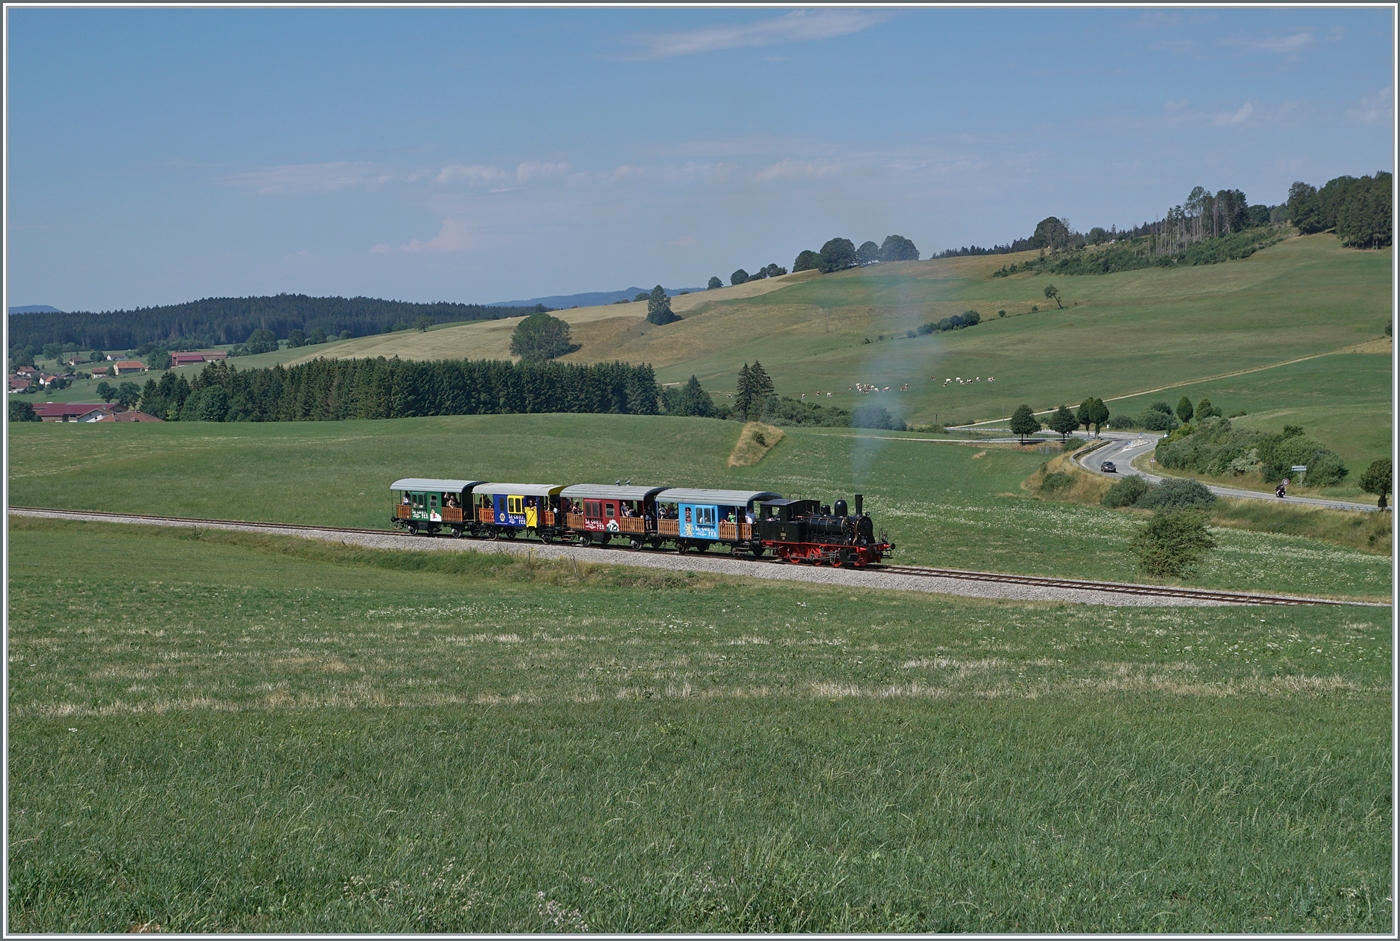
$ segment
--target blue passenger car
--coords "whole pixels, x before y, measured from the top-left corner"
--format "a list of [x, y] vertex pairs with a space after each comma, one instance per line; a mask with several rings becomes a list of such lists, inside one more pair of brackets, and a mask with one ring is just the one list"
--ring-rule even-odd
[[513, 538], [527, 530], [548, 543], [562, 528], [562, 520], [558, 511], [558, 496], [564, 485], [498, 483], [484, 483], [473, 488], [473, 500], [477, 521], [491, 538]]

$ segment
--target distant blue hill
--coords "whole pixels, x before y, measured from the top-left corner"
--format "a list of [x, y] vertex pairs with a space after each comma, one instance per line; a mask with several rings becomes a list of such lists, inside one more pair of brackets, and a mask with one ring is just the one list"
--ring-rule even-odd
[[8, 314], [14, 314], [51, 313], [63, 313], [63, 311], [47, 305], [28, 305], [26, 306], [13, 306], [8, 308]]
[[[565, 309], [577, 306], [584, 307], [608, 305], [623, 299], [630, 300], [639, 294], [649, 290], [634, 286], [620, 291], [602, 292], [589, 292], [570, 295], [559, 295], [520, 300], [493, 302], [486, 306], [513, 307], [521, 307], [539, 304], [556, 309]], [[674, 296], [682, 292], [699, 293], [705, 288], [666, 288], [666, 293], [670, 296]]]

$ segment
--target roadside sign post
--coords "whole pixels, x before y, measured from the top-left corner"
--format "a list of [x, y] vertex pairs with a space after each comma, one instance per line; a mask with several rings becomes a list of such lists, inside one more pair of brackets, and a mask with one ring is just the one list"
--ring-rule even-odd
[[1302, 486], [1304, 477], [1307, 470], [1307, 465], [1295, 465], [1290, 467], [1292, 471], [1299, 473], [1299, 486]]

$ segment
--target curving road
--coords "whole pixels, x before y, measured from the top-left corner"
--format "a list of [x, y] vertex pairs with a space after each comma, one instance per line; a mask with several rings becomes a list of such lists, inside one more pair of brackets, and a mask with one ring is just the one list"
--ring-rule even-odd
[[[1117, 474], [1104, 474], [1105, 477], [1132, 475], [1141, 477], [1154, 484], [1161, 483], [1163, 477], [1146, 473], [1133, 466], [1133, 460], [1154, 449], [1162, 436], [1150, 433], [1129, 434], [1107, 432], [1101, 437], [1110, 443], [1076, 459], [1076, 464], [1089, 471], [1103, 475], [1101, 465], [1106, 459], [1116, 464]], [[1205, 484], [1209, 489], [1219, 496], [1242, 499], [1253, 499], [1279, 503], [1300, 504], [1340, 510], [1373, 512], [1377, 510], [1376, 505], [1322, 498], [1287, 496], [1281, 500], [1271, 493]]]

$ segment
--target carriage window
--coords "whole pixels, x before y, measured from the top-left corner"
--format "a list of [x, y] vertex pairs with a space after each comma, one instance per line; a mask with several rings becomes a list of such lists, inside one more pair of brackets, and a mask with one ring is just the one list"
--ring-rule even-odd
[[508, 497], [508, 512], [514, 514], [519, 514], [523, 513], [523, 501], [522, 497], [516, 496]]
[[591, 518], [596, 518], [600, 516], [600, 510], [598, 501], [585, 501], [585, 515]]
[[439, 498], [437, 494], [430, 494], [428, 498], [429, 500], [429, 504], [432, 508], [436, 509], [438, 505]]
[[715, 524], [715, 515], [716, 511], [714, 507], [697, 507], [697, 514], [696, 521], [697, 525], [712, 526]]
[[604, 508], [606, 517], [611, 518], [615, 517], [615, 504], [609, 503], [605, 503]]
[[412, 500], [413, 506], [420, 509], [424, 507], [425, 503], [424, 494], [420, 493], [414, 493], [412, 496]]

